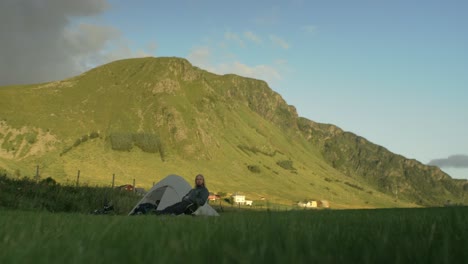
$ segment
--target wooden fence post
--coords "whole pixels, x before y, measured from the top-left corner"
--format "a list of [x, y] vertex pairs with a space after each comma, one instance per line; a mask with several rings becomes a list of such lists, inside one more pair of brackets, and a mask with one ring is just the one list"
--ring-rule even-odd
[[133, 179], [133, 191], [136, 192], [135, 183], [135, 179]]
[[38, 181], [39, 181], [40, 176], [39, 175], [39, 165], [36, 166], [36, 171], [35, 180]]
[[221, 196], [219, 200], [219, 205], [220, 211], [224, 212], [224, 210], [221, 203], [222, 201], [221, 200]]
[[112, 188], [114, 188], [115, 180], [115, 173], [113, 173], [112, 180]]
[[79, 185], [80, 171], [81, 170], [78, 170], [76, 184], [77, 188]]

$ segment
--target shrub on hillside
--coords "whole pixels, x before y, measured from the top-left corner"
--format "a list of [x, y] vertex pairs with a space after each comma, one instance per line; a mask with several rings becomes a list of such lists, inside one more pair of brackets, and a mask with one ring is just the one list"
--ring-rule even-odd
[[98, 138], [99, 137], [99, 133], [94, 131], [90, 133], [89, 138], [91, 139]]
[[81, 143], [81, 139], [78, 139], [74, 142], [73, 147], [76, 147], [80, 145]]
[[126, 151], [130, 151], [133, 147], [133, 139], [131, 134], [127, 133], [111, 133], [109, 137], [110, 139], [111, 146], [113, 150]]
[[155, 134], [147, 133], [137, 133], [133, 134], [127, 133], [111, 133], [109, 136], [110, 142], [113, 150], [122, 151], [130, 151], [134, 145], [141, 149], [142, 151], [150, 153], [159, 153], [162, 161], [166, 160], [165, 159], [165, 150], [159, 135]]
[[155, 153], [159, 152], [160, 148], [160, 139], [158, 135], [146, 133], [140, 133], [136, 134], [133, 134], [133, 140], [135, 145], [145, 152], [151, 153]]
[[295, 168], [293, 166], [293, 161], [289, 160], [281, 160], [280, 162], [279, 160], [276, 164], [284, 169], [289, 170], [295, 170]]
[[25, 136], [26, 141], [30, 144], [34, 144], [37, 140], [37, 134], [32, 132], [28, 133]]
[[89, 135], [85, 135], [81, 136], [81, 138], [76, 139], [73, 145], [68, 147], [65, 147], [61, 153], [60, 152], [60, 156], [64, 155], [65, 154], [69, 151], [74, 147], [78, 147], [81, 143], [84, 143], [88, 141], [88, 139], [91, 139], [99, 137], [99, 135], [97, 132], [93, 132]]
[[261, 171], [259, 166], [255, 165], [248, 165], [247, 167], [251, 172], [256, 173], [260, 173]]
[[272, 157], [276, 155], [276, 153], [280, 153], [280, 152], [276, 150], [271, 152], [265, 151], [258, 148], [254, 146], [253, 147], [244, 145], [238, 145], [237, 147], [241, 150], [248, 154], [247, 152], [250, 152], [255, 154], [260, 153], [264, 155]]
[[60, 152], [60, 156], [64, 155], [65, 154], [73, 148], [71, 147], [65, 147], [61, 153]]
[[364, 187], [363, 189], [362, 187], [355, 184], [350, 183], [348, 182], [344, 182], [345, 184], [349, 186], [359, 190], [364, 191]]
[[11, 138], [13, 134], [10, 131], [5, 137], [2, 144], [1, 148], [5, 149], [8, 152], [12, 150], [14, 150], [14, 142]]

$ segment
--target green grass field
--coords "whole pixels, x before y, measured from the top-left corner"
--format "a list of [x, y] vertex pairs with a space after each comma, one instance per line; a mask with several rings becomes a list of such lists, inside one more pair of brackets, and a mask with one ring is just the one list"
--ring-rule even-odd
[[[28, 179], [12, 179], [0, 175], [0, 263], [141, 263], [145, 262], [172, 263], [289, 263], [468, 263], [468, 207], [415, 208], [352, 210], [299, 210], [268, 203], [261, 208], [248, 210], [223, 203], [223, 210], [216, 204], [211, 205], [219, 210], [221, 217], [161, 216], [126, 216], [130, 210], [141, 197], [134, 193], [121, 191], [107, 187], [74, 186], [57, 184], [50, 178], [38, 182]], [[112, 203], [115, 208], [111, 215], [92, 215], [92, 210], [102, 208], [106, 201]]]
[[208, 263], [414, 263], [468, 263], [468, 207], [446, 208], [392, 209], [366, 210], [270, 211], [256, 212], [243, 211], [222, 213], [220, 217], [199, 217], [183, 216], [173, 217], [106, 215], [94, 215], [71, 213], [60, 213], [0, 210], [0, 263]]

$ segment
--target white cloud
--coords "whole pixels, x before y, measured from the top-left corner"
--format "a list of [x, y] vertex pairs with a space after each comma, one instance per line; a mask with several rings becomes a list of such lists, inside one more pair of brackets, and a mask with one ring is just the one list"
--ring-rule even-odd
[[233, 61], [235, 62], [225, 63], [218, 65], [216, 69], [219, 73], [223, 74], [232, 73], [237, 74], [241, 76], [264, 80], [271, 84], [282, 79], [280, 74], [274, 67], [267, 65], [262, 64], [258, 65], [250, 66], [237, 61]]
[[156, 48], [156, 43], [151, 43], [149, 48], [153, 52], [148, 52], [144, 50], [137, 50], [135, 51], [130, 48], [130, 42], [122, 36], [120, 31], [112, 27], [87, 24], [81, 24], [76, 28], [68, 28], [65, 30], [64, 37], [68, 44], [70, 50], [74, 50], [72, 57], [75, 64], [75, 69], [81, 72], [100, 65], [113, 61], [127, 58], [144, 57], [151, 56]]
[[235, 42], [238, 45], [242, 47], [245, 47], [245, 45], [242, 39], [236, 34], [228, 31], [228, 32], [225, 33], [224, 36], [226, 40]]
[[187, 57], [187, 58], [192, 64], [202, 68], [209, 71], [212, 69], [209, 69], [210, 65], [211, 57], [211, 52], [209, 47], [199, 47], [194, 49], [193, 49]]
[[307, 26], [303, 26], [302, 29], [305, 33], [309, 34], [313, 34], [317, 32], [317, 26], [311, 25], [305, 25]]
[[251, 31], [248, 31], [244, 32], [244, 37], [249, 40], [257, 44], [260, 44], [262, 42], [261, 38], [252, 32]]
[[279, 46], [284, 49], [289, 49], [290, 47], [290, 46], [286, 41], [279, 37], [275, 35], [269, 35], [270, 39], [274, 44]]
[[283, 59], [277, 59], [276, 61], [275, 59], [275, 64], [279, 66], [286, 66], [288, 64], [287, 60]]
[[[200, 48], [193, 49], [187, 57], [192, 64], [205, 70], [218, 74], [236, 74], [241, 76], [248, 77], [265, 81], [271, 85], [278, 81], [282, 80], [282, 77], [278, 69], [274, 66], [264, 64], [256, 65], [248, 65], [240, 62], [229, 54], [226, 56], [215, 56], [218, 57], [225, 57], [226, 61], [218, 63], [214, 63], [212, 60], [213, 56], [212, 57], [213, 51], [208, 47], [198, 47]], [[282, 66], [278, 64], [274, 64], [277, 66]]]

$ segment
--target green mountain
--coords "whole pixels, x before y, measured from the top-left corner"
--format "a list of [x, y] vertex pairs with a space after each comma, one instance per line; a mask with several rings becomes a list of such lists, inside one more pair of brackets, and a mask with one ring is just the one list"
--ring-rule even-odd
[[93, 69], [81, 75], [61, 81], [31, 85], [0, 87], [0, 166], [9, 172], [12, 177], [34, 177], [38, 168], [40, 178], [51, 177], [59, 181], [73, 183], [77, 181], [91, 185], [110, 185], [114, 175], [116, 185], [136, 182], [137, 187], [150, 188], [153, 183], [172, 173], [182, 175], [191, 181], [198, 172], [204, 174], [210, 191], [227, 193], [242, 192], [252, 201], [265, 198], [269, 202], [289, 205], [307, 199], [328, 200], [333, 208], [370, 207], [393, 207], [427, 205], [441, 205], [450, 200], [453, 204], [466, 202], [468, 186], [465, 182], [452, 179], [436, 167], [428, 166], [392, 153], [358, 136], [345, 132], [333, 125], [321, 124], [299, 117], [294, 107], [289, 105], [263, 81], [232, 75], [217, 75], [193, 66], [184, 58], [141, 58], [116, 61]]

